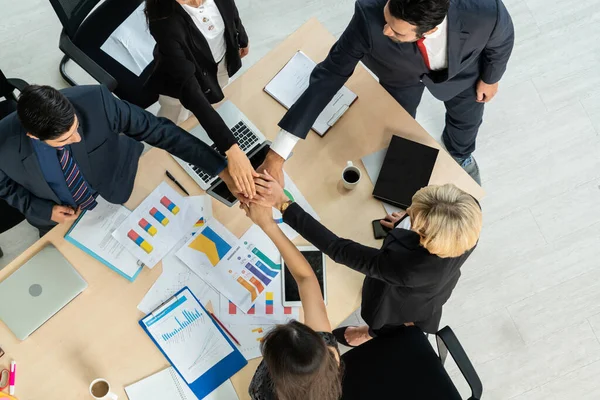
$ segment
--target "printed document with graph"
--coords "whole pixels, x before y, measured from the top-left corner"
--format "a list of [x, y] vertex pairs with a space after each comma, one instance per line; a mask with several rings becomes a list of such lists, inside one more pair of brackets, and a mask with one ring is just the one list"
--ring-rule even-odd
[[245, 359], [189, 289], [186, 287], [153, 312], [140, 321], [141, 325], [185, 381], [199, 398], [202, 398], [228, 379], [247, 364]]

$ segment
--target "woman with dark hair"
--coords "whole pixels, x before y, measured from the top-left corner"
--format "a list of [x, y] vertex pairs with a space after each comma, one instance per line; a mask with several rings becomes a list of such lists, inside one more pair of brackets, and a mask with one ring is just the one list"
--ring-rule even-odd
[[229, 80], [242, 66], [241, 58], [247, 56], [249, 49], [248, 37], [242, 24], [234, 0], [146, 0], [145, 12], [150, 32], [156, 41], [152, 71], [146, 85], [160, 94], [159, 99], [160, 109], [158, 115], [169, 119], [178, 124], [189, 117], [188, 109], [194, 114], [220, 152], [227, 156], [229, 170], [239, 192], [250, 198], [256, 194], [253, 178], [256, 174], [248, 158], [237, 142], [232, 132], [211, 105], [224, 99], [222, 88], [228, 84]]
[[304, 313], [304, 324], [294, 321], [284, 325], [278, 325], [265, 336], [261, 346], [263, 359], [256, 372], [249, 388], [249, 394], [253, 400], [338, 400], [341, 396], [341, 375], [340, 358], [336, 340], [331, 333], [331, 327], [317, 278], [309, 264], [292, 242], [285, 236], [273, 219], [271, 209], [254, 204], [240, 204], [246, 213], [269, 237], [276, 245], [298, 285]]

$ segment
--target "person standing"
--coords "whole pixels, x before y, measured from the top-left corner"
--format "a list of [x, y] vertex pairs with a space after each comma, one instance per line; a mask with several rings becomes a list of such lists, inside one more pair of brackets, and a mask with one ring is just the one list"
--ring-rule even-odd
[[299, 139], [304, 139], [317, 117], [352, 74], [358, 62], [362, 61], [379, 79], [380, 83], [409, 114], [414, 117], [425, 87], [438, 99], [444, 102], [446, 109], [446, 124], [442, 136], [444, 144], [449, 153], [477, 182], [481, 183], [478, 165], [473, 157], [478, 129], [482, 122], [484, 107], [495, 95], [511, 54], [514, 42], [514, 30], [510, 15], [501, 0], [357, 0], [353, 18], [324, 61], [317, 65], [311, 74], [309, 87], [284, 116], [279, 123], [281, 130], [259, 172], [266, 169], [282, 183], [282, 165]]
[[361, 316], [368, 325], [360, 327], [343, 327], [332, 331], [338, 342], [350, 346], [360, 345], [371, 338], [404, 325], [414, 325], [431, 334], [438, 331], [443, 306], [450, 297], [461, 275], [460, 269], [476, 247], [482, 227], [482, 213], [478, 203], [473, 197], [452, 184], [428, 186], [419, 190], [413, 197], [411, 205], [404, 216], [399, 214], [388, 216], [381, 223], [391, 229], [380, 249], [363, 245], [348, 239], [338, 237], [287, 197], [278, 182], [266, 172], [257, 179], [257, 195], [252, 202], [264, 206], [273, 206], [282, 212], [284, 222], [333, 260], [365, 275], [362, 292]]
[[255, 194], [253, 178], [256, 174], [248, 158], [237, 142], [232, 132], [212, 106], [225, 98], [222, 89], [228, 84], [229, 80], [242, 66], [241, 59], [249, 53], [249, 40], [233, 0], [146, 0], [145, 12], [150, 32], [156, 42], [153, 65], [150, 66], [151, 74], [145, 85], [159, 94], [160, 109], [158, 115], [169, 119], [177, 124], [189, 117], [188, 109], [193, 113], [221, 153], [227, 156], [229, 171], [239, 192], [250, 198]]
[[17, 110], [0, 121], [0, 198], [19, 210], [31, 224], [39, 229], [41, 236], [58, 224], [75, 220], [80, 210], [94, 210], [97, 195], [114, 204], [125, 203], [131, 195], [138, 167], [138, 162], [144, 147], [141, 141], [163, 149], [211, 174], [221, 176], [231, 190], [235, 187], [228, 173], [225, 159], [206, 144], [164, 118], [158, 118], [134, 105], [118, 99], [103, 85], [77, 86], [59, 91], [49, 86], [28, 85], [21, 93], [17, 103]]

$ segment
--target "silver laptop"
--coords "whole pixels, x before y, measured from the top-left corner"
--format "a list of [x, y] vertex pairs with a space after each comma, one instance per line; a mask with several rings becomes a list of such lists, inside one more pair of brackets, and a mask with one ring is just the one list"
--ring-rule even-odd
[[25, 339], [84, 290], [88, 285], [79, 274], [54, 246], [48, 245], [7, 278], [0, 283], [0, 318], [21, 341]]
[[[267, 139], [265, 137], [251, 121], [230, 101], [226, 101], [215, 109], [232, 132], [240, 147], [246, 154], [251, 153]], [[212, 176], [202, 171], [197, 167], [174, 156], [173, 157], [196, 182], [205, 191], [209, 189], [217, 179], [217, 176]], [[200, 124], [189, 132], [216, 150], [215, 145], [201, 125]]]

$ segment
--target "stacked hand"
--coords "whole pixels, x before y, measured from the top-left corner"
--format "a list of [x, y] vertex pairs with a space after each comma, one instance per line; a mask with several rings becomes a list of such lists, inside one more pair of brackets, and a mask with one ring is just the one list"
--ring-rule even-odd
[[236, 143], [226, 151], [228, 162], [227, 172], [223, 178], [231, 192], [239, 198], [243, 198], [252, 199], [256, 194], [254, 179], [259, 176], [252, 166], [247, 156]]

